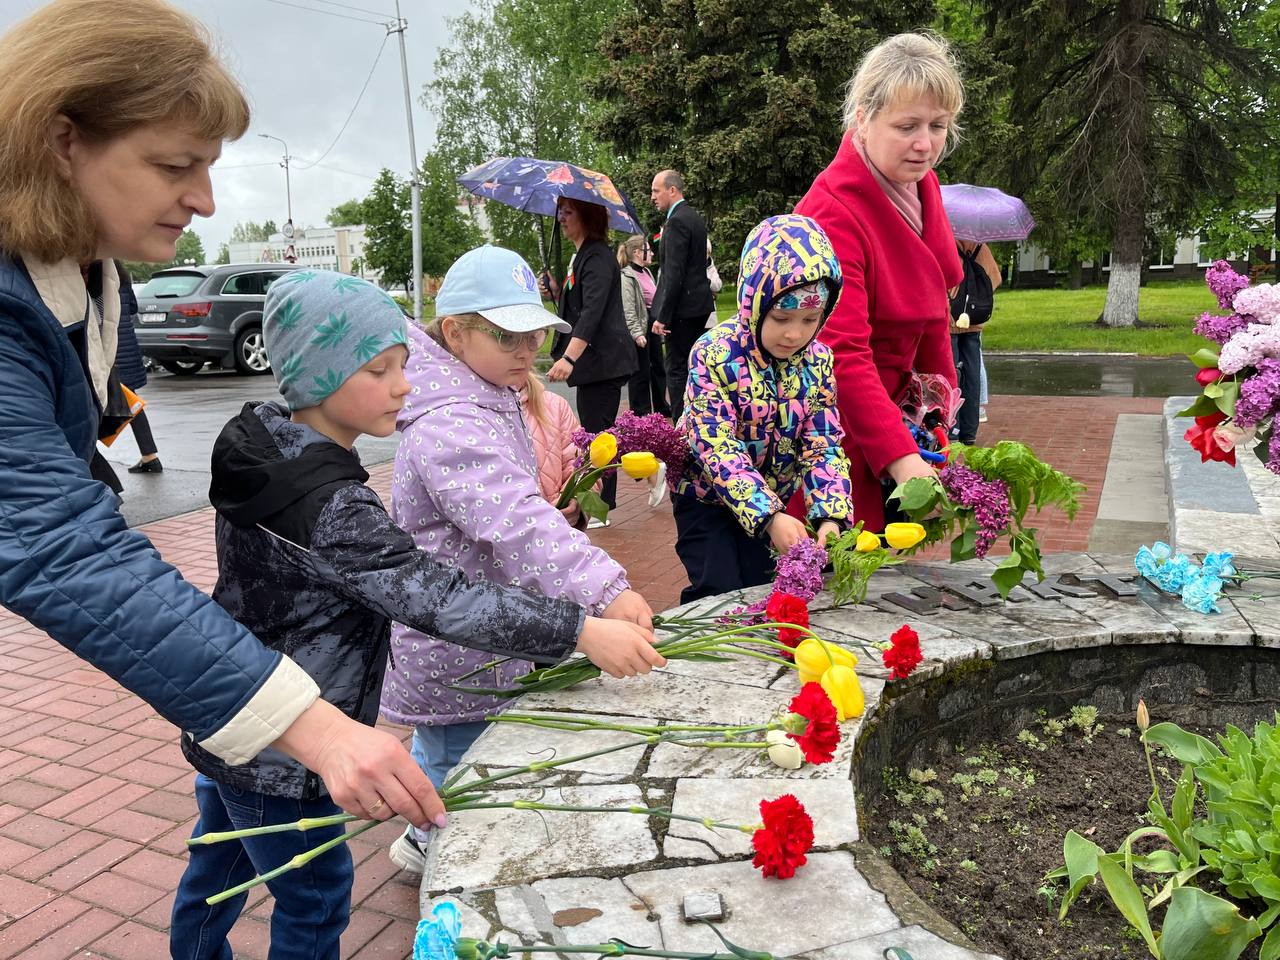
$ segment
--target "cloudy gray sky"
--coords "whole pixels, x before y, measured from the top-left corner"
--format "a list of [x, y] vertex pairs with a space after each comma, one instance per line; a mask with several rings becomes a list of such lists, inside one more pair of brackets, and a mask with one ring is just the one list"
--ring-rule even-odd
[[[397, 38], [377, 24], [357, 20], [394, 19], [395, 0], [287, 0], [288, 4], [266, 0], [171, 0], [203, 20], [219, 38], [225, 58], [247, 90], [253, 109], [252, 124], [244, 139], [227, 145], [213, 175], [217, 211], [211, 219], [197, 219], [191, 227], [200, 235], [211, 260], [238, 220], [286, 220], [285, 173], [278, 165], [283, 149], [278, 142], [258, 137], [263, 132], [287, 141], [292, 160], [293, 221], [300, 226], [322, 225], [330, 208], [347, 199], [365, 196], [380, 168], [387, 166], [404, 175], [408, 169], [408, 141]], [[467, 0], [400, 0], [402, 14], [409, 23], [406, 40], [418, 157], [433, 144], [434, 122], [418, 99], [423, 84], [429, 79], [438, 48], [448, 40], [445, 18], [466, 10]], [[0, 32], [42, 5], [42, 0], [0, 0]], [[320, 159], [341, 128], [367, 78], [369, 84], [349, 125], [327, 155]], [[164, 57], [164, 50], [140, 51], [138, 55]]]

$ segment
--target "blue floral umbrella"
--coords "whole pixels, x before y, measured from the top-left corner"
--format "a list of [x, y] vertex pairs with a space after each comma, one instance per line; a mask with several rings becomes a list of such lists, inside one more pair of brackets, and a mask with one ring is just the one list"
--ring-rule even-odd
[[614, 229], [631, 234], [645, 233], [635, 209], [607, 175], [568, 163], [524, 157], [497, 157], [459, 176], [457, 181], [474, 195], [499, 202], [516, 209], [542, 215], [555, 216], [557, 199], [563, 196], [604, 206], [608, 210], [610, 226]]
[[955, 236], [959, 240], [982, 242], [1026, 239], [1036, 223], [1024, 202], [995, 188], [961, 184], [941, 185], [942, 201]]

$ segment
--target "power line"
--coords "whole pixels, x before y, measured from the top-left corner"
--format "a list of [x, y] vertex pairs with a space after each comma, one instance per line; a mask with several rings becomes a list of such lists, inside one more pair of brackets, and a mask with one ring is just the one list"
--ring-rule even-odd
[[373, 176], [366, 173], [351, 171], [325, 164], [316, 163], [312, 165], [324, 169], [362, 178], [372, 181], [377, 179], [377, 176]]
[[240, 169], [269, 166], [277, 166], [280, 161], [267, 161], [263, 162], [259, 162], [229, 165], [217, 164], [210, 167], [211, 171], [215, 172], [219, 171]]
[[365, 81], [352, 107], [338, 132], [321, 156], [300, 169], [304, 170], [317, 165], [324, 159], [337, 143], [347, 128], [357, 109], [371, 81], [390, 34], [384, 34], [383, 40], [375, 57]]
[[394, 19], [393, 15], [378, 11], [352, 6], [348, 4], [337, 2], [334, 0], [313, 0], [313, 2], [323, 3], [327, 5], [364, 13], [370, 14], [384, 18], [385, 21], [390, 21]]
[[354, 21], [382, 26], [384, 25], [384, 21], [369, 19], [331, 11], [322, 10], [296, 3], [288, 2], [288, 0], [267, 0], [269, 2], [310, 12]]

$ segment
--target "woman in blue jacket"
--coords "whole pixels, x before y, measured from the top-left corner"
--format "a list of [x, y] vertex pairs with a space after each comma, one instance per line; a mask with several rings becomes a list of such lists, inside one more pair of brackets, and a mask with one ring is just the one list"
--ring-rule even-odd
[[0, 36], [0, 423], [0, 602], [138, 695], [210, 753], [230, 763], [244, 763], [272, 744], [322, 776], [333, 800], [345, 809], [362, 814], [361, 796], [383, 798], [370, 813], [383, 819], [398, 811], [418, 826], [444, 821], [443, 807], [429, 782], [395, 737], [360, 724], [320, 698], [315, 682], [289, 658], [268, 649], [162, 559], [145, 537], [128, 529], [109, 490], [89, 474], [122, 309], [114, 258], [155, 262], [172, 261], [178, 237], [194, 217], [214, 213], [209, 171], [225, 140], [241, 137], [249, 124], [249, 108], [239, 88], [214, 55], [202, 25], [160, 0], [55, 0]]

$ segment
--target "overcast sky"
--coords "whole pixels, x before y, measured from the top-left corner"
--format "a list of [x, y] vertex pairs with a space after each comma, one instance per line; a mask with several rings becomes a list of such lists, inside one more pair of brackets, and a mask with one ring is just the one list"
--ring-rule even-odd
[[[171, 0], [203, 20], [222, 42], [224, 57], [246, 88], [253, 110], [252, 124], [244, 139], [226, 145], [212, 176], [217, 209], [213, 217], [192, 222], [211, 260], [237, 221], [274, 219], [280, 225], [286, 218], [285, 178], [278, 162], [284, 151], [278, 142], [258, 137], [261, 132], [286, 140], [293, 159], [291, 174], [294, 224], [321, 226], [331, 207], [353, 197], [363, 197], [384, 165], [403, 175], [408, 171], [408, 141], [397, 36], [388, 37], [359, 106], [343, 134], [319, 165], [306, 170], [309, 161], [319, 159], [338, 133], [367, 78], [386, 33], [380, 25], [343, 18], [379, 19], [351, 8], [382, 13], [388, 21], [394, 19], [395, 0], [286, 0], [290, 6], [268, 0]], [[418, 101], [422, 86], [430, 77], [437, 49], [448, 40], [445, 17], [465, 11], [468, 0], [401, 0], [401, 12], [410, 25], [405, 35], [419, 161], [434, 140], [434, 122]], [[0, 32], [42, 5], [42, 0], [0, 0]], [[162, 49], [138, 51], [140, 56], [165, 57]]]

